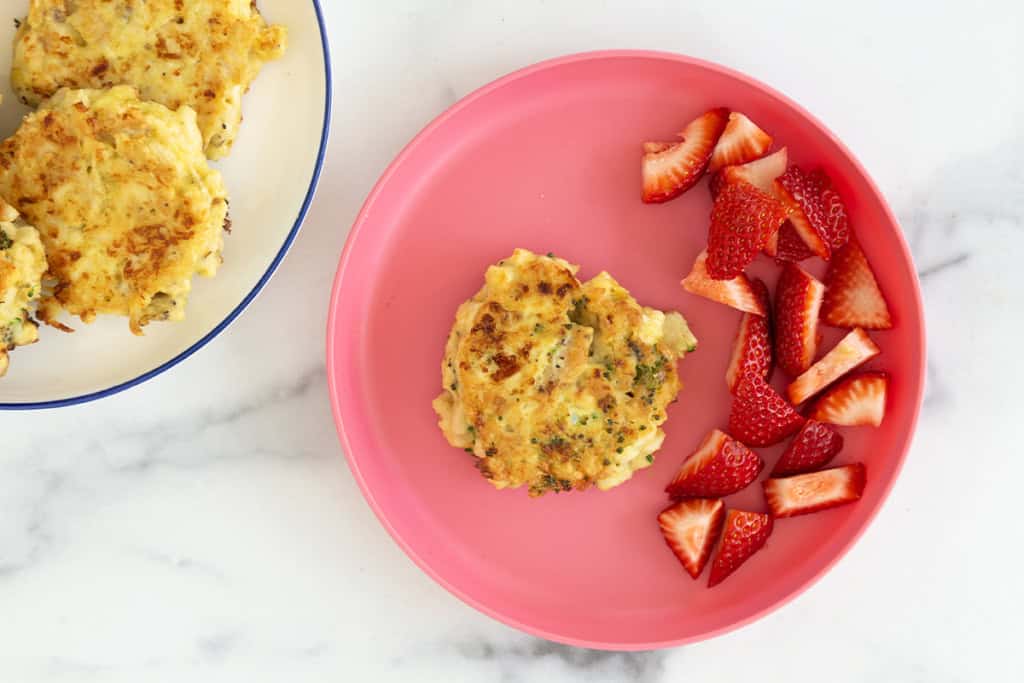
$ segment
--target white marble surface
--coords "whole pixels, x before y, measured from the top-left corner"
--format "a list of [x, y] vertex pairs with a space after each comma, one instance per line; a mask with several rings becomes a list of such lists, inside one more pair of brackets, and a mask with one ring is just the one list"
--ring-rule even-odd
[[[0, 681], [577, 681], [964, 681], [1013, 679], [1022, 607], [1020, 506], [1014, 499], [1024, 475], [1020, 443], [1021, 252], [1024, 248], [1024, 10], [1018, 2], [720, 2], [708, 3], [515, 0], [507, 2], [326, 0], [336, 68], [336, 112], [332, 147], [319, 197], [296, 247], [264, 294], [228, 332], [169, 374], [103, 402], [46, 413], [0, 415]], [[874, 175], [905, 227], [922, 274], [930, 338], [929, 389], [914, 449], [888, 503], [862, 541], [825, 579], [787, 607], [738, 632], [694, 646], [656, 653], [618, 654], [582, 651], [537, 641], [494, 622], [449, 596], [409, 562], [372, 516], [346, 468], [329, 413], [321, 348], [328, 288], [348, 227], [377, 175], [411, 135], [456, 98], [511, 69], [562, 53], [608, 47], [643, 47], [681, 51], [727, 64], [777, 86], [820, 117], [847, 142]]]

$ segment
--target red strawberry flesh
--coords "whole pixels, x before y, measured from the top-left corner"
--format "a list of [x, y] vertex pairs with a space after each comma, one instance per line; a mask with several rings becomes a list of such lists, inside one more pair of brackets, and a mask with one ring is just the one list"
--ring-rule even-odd
[[821, 211], [816, 214], [821, 217], [821, 223], [816, 226], [819, 232], [824, 235], [832, 251], [839, 249], [846, 245], [850, 237], [850, 230], [846, 207], [827, 174], [821, 169], [816, 169], [810, 173], [811, 183], [818, 193], [817, 200]]
[[693, 186], [704, 173], [716, 144], [727, 123], [728, 110], [723, 107], [709, 111], [688, 124], [680, 135], [683, 141], [666, 147], [664, 143], [645, 143], [642, 161], [643, 201], [649, 203], [659, 203], [668, 201], [678, 196]]
[[702, 498], [712, 498], [730, 495], [744, 488], [756, 479], [764, 465], [763, 461], [745, 446], [719, 430], [713, 430], [702, 442], [696, 451], [688, 457], [675, 477], [665, 490], [673, 498], [697, 497]]
[[861, 498], [866, 482], [866, 470], [863, 464], [855, 463], [840, 467], [782, 478], [772, 478], [763, 482], [766, 501], [774, 518], [784, 518], [813, 513], [857, 501]]
[[771, 473], [772, 478], [807, 472], [820, 468], [833, 459], [842, 449], [844, 441], [841, 435], [827, 425], [813, 420], [808, 420], [794, 438], [777, 462]]
[[772, 197], [746, 182], [727, 183], [715, 199], [712, 209], [708, 240], [707, 271], [713, 279], [728, 280], [740, 275], [762, 249], [772, 234], [777, 231], [786, 215], [782, 205]]
[[824, 291], [824, 285], [795, 264], [785, 264], [776, 288], [775, 303], [775, 361], [782, 370], [793, 377], [800, 375], [811, 366], [817, 349], [818, 339], [818, 319]]
[[805, 260], [815, 255], [797, 233], [791, 221], [787, 220], [781, 227], [777, 234], [774, 251], [769, 243], [766, 253], [777, 258], [781, 262], [797, 262]]
[[798, 166], [790, 166], [775, 182], [775, 194], [787, 209], [789, 219], [796, 232], [813, 253], [826, 260], [830, 259], [831, 247], [820, 227], [825, 223], [823, 208], [820, 202], [820, 191], [813, 179]]
[[729, 510], [726, 516], [722, 538], [712, 565], [708, 584], [709, 588], [719, 584], [729, 576], [765, 545], [772, 531], [774, 520], [767, 514], [735, 510]]
[[725, 506], [723, 500], [690, 499], [678, 502], [661, 512], [658, 517], [658, 522], [666, 543], [692, 578], [697, 579], [707, 562], [714, 544], [720, 535], [725, 516]]
[[741, 382], [733, 399], [728, 425], [730, 435], [747, 445], [756, 447], [769, 446], [779, 442], [796, 432], [804, 424], [804, 419], [763, 379], [755, 375], [746, 378]]
[[[732, 355], [726, 373], [726, 383], [731, 393], [735, 393], [740, 381], [747, 376], [756, 374], [767, 380], [770, 375], [772, 364], [772, 352], [770, 322], [767, 316], [745, 313], [741, 319], [739, 328], [734, 342]], [[751, 284], [755, 293], [761, 301], [766, 311], [771, 309], [767, 289], [763, 281], [754, 279]]]
[[856, 239], [851, 239], [848, 244], [833, 255], [825, 280], [826, 290], [820, 315], [827, 324], [838, 327], [860, 327], [868, 329], [890, 329], [893, 325], [890, 311], [865, 254]]

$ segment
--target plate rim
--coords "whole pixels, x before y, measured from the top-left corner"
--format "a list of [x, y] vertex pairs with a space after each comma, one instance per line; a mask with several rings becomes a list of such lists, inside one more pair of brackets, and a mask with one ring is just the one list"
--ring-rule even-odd
[[406, 144], [377, 180], [353, 223], [340, 256], [329, 303], [326, 337], [326, 364], [329, 398], [339, 441], [349, 468], [363, 496], [380, 523], [409, 559], [430, 578], [466, 605], [506, 625], [531, 635], [569, 646], [624, 652], [664, 649], [700, 642], [740, 629], [774, 612], [798, 597], [816, 584], [842, 560], [873, 524], [901, 474], [915, 437], [924, 395], [927, 361], [927, 340], [922, 293], [912, 254], [902, 229], [896, 230], [896, 241], [905, 261], [911, 265], [913, 313], [920, 331], [920, 355], [917, 371], [919, 379], [907, 431], [892, 476], [886, 483], [877, 504], [851, 538], [815, 573], [793, 591], [774, 600], [761, 609], [733, 622], [699, 634], [651, 642], [607, 642], [569, 636], [539, 628], [507, 615], [472, 596], [447, 580], [421, 557], [391, 524], [369, 487], [352, 453], [339, 404], [335, 353], [341, 341], [336, 333], [337, 319], [343, 284], [354, 246], [380, 195], [392, 176], [421, 143], [458, 112], [498, 89], [537, 72], [579, 62], [627, 58], [664, 60], [710, 70], [753, 86], [784, 104], [821, 131], [846, 156], [877, 198], [887, 219], [899, 229], [900, 224], [886, 198], [857, 156], [818, 118], [785, 94], [755, 78], [718, 63], [670, 51], [634, 49], [609, 49], [573, 53], [540, 61], [512, 71], [472, 91], [436, 116]]
[[330, 134], [333, 103], [333, 77], [328, 34], [320, 0], [311, 0], [314, 10], [320, 35], [324, 64], [325, 86], [325, 102], [321, 138], [310, 184], [293, 225], [281, 247], [258, 281], [237, 306], [231, 310], [223, 320], [185, 350], [154, 368], [136, 377], [103, 389], [65, 398], [46, 401], [0, 402], [0, 411], [21, 411], [53, 409], [88, 403], [112, 396], [144, 383], [169, 370], [190, 357], [227, 329], [255, 299], [271, 279], [292, 246], [307, 216], [316, 193], [325, 161]]

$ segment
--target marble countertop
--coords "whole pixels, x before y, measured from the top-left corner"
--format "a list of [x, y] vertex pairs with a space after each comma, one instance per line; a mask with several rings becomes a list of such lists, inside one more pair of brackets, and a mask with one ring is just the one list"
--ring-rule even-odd
[[[50, 412], [0, 415], [0, 680], [9, 683], [44, 681], [615, 681], [944, 681], [1005, 680], [1020, 629], [1015, 619], [1024, 607], [1018, 507], [1012, 500], [1024, 476], [1018, 444], [1022, 280], [1017, 249], [1024, 250], [1024, 39], [1024, 6], [1018, 3], [756, 2], [705, 3], [517, 0], [506, 2], [325, 0], [337, 74], [334, 134], [319, 196], [293, 251], [265, 292], [230, 330], [173, 371], [133, 390], [97, 403]], [[459, 96], [517, 67], [565, 53], [613, 46], [675, 50], [726, 64], [776, 86], [821, 118], [854, 150], [878, 182], [904, 226], [922, 277], [930, 345], [928, 393], [913, 450], [888, 503], [861, 541], [824, 579], [789, 605], [740, 631], [694, 646], [652, 653], [616, 654], [561, 647], [519, 633], [473, 611], [433, 583], [406, 558], [373, 517], [348, 471], [330, 418], [323, 361], [323, 332], [329, 285], [350, 224], [379, 173], [412, 135]], [[270, 330], [284, 318], [298, 334], [285, 347]]]

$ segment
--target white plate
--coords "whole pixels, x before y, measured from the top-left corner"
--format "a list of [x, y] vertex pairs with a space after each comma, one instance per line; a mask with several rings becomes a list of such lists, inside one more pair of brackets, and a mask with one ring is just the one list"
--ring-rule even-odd
[[[77, 330], [73, 335], [42, 327], [40, 343], [12, 351], [9, 372], [0, 381], [0, 410], [58, 407], [104, 397], [142, 382], [178, 364], [222, 331], [253, 299], [277, 267], [297, 233], [313, 195], [323, 162], [330, 118], [331, 95], [328, 44], [318, 0], [259, 0], [259, 8], [268, 22], [286, 25], [289, 31], [289, 48], [283, 59], [266, 65], [244, 100], [244, 123], [229, 158], [213, 164], [223, 173], [231, 200], [232, 233], [225, 238], [224, 263], [214, 279], [196, 278], [183, 323], [154, 323], [145, 328], [144, 338], [131, 335], [124, 317], [102, 316], [88, 327], [75, 318], [66, 320]], [[11, 49], [0, 49], [0, 89], [5, 97], [0, 109], [0, 137], [13, 134], [27, 109], [18, 103], [10, 88]], [[14, 36], [13, 13], [8, 6], [0, 23], [0, 46], [11, 46]]]

